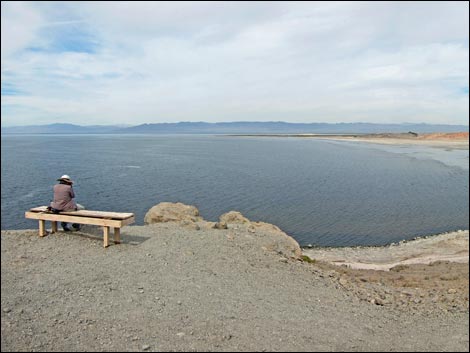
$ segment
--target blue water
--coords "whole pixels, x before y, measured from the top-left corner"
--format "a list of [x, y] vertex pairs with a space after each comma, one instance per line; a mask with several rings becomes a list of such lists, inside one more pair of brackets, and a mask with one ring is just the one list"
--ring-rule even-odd
[[142, 224], [146, 211], [160, 202], [181, 202], [196, 206], [205, 219], [215, 221], [222, 214], [231, 210], [239, 211], [251, 220], [275, 224], [303, 245], [333, 246], [382, 245], [419, 236], [460, 229], [469, 229], [469, 194], [468, 151], [430, 150], [362, 144], [299, 138], [163, 135], [2, 135], [1, 210], [1, 229], [37, 228], [37, 221], [24, 219], [24, 212], [31, 207], [48, 204], [52, 196], [52, 188], [61, 174], [69, 174], [75, 181], [76, 200], [90, 209], [109, 211], [132, 212], [136, 213], [136, 224]]

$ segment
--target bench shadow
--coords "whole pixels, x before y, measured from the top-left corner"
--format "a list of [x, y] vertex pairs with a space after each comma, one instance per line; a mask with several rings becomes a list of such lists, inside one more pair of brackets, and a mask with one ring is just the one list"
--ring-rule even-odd
[[[103, 235], [101, 226], [97, 228], [93, 228], [90, 226], [82, 226], [82, 229], [78, 231], [71, 231], [65, 232], [62, 230], [58, 230], [58, 233], [71, 234], [98, 241], [103, 243]], [[139, 245], [143, 243], [151, 237], [140, 236], [134, 235], [125, 234], [127, 233], [121, 231], [120, 239], [120, 243], [122, 244], [135, 245], [133, 246]], [[114, 236], [111, 230], [109, 237], [109, 244], [114, 246]]]
[[[147, 240], [151, 238], [149, 237], [145, 237], [132, 235], [128, 235], [121, 233], [120, 239], [120, 243], [123, 244], [135, 245], [139, 245], [143, 243]], [[85, 233], [81, 231], [77, 231], [75, 232], [71, 232], [75, 235], [77, 235], [90, 239], [97, 240], [101, 242], [103, 242], [103, 235], [97, 235], [93, 234]], [[114, 244], [114, 239], [112, 234], [110, 234], [109, 239], [109, 244], [112, 245]]]
[[147, 240], [151, 238], [149, 237], [145, 237], [141, 236], [121, 234], [121, 243], [125, 244], [134, 245], [139, 245], [146, 241]]

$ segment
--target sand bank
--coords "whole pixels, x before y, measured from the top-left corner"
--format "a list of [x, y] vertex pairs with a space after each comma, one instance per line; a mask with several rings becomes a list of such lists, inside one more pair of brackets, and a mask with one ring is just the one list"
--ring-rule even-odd
[[469, 149], [469, 137], [468, 133], [454, 133], [440, 134], [436, 133], [430, 134], [424, 134], [416, 136], [411, 134], [392, 134], [374, 134], [352, 135], [329, 135], [307, 134], [300, 134], [295, 136], [300, 137], [308, 137], [320, 139], [324, 139], [342, 141], [365, 142], [378, 144], [401, 145], [412, 145], [436, 147], [450, 149]]
[[362, 269], [381, 270], [388, 271], [392, 268], [399, 265], [428, 264], [438, 261], [443, 261], [465, 263], [469, 263], [469, 231], [465, 230], [437, 235], [399, 243], [381, 247], [353, 247], [321, 248], [303, 249], [303, 253], [313, 259], [327, 262], [336, 265], [346, 266], [355, 269]]

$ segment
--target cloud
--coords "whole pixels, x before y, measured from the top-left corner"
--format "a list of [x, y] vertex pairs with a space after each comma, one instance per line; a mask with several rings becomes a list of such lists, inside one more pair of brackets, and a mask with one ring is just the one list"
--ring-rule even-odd
[[31, 2], [2, 2], [2, 122], [4, 126], [60, 122], [83, 124], [102, 124], [191, 121], [255, 121], [282, 120], [296, 122], [416, 122], [468, 124], [468, 2], [376, 2]]
[[37, 31], [43, 24], [41, 16], [24, 2], [1, 2], [1, 43], [2, 65], [3, 68], [3, 61], [17, 52], [27, 47], [37, 39]]

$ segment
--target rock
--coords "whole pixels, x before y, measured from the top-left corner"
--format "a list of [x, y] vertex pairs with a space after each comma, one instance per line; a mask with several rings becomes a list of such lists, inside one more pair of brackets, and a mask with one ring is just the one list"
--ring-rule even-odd
[[186, 220], [181, 221], [180, 224], [182, 226], [185, 228], [193, 230], [200, 230], [200, 226], [196, 223], [193, 221], [185, 219]]
[[251, 224], [254, 228], [256, 230], [254, 234], [261, 237], [265, 237], [265, 244], [262, 245], [270, 250], [291, 258], [300, 259], [302, 255], [302, 251], [298, 243], [291, 237], [282, 231], [281, 229], [274, 225], [268, 223], [262, 222], [251, 222]]
[[143, 221], [147, 224], [166, 222], [173, 222], [186, 221], [195, 222], [203, 220], [199, 215], [198, 209], [194, 206], [187, 205], [179, 203], [162, 202], [152, 207], [146, 214]]
[[231, 211], [229, 212], [224, 214], [219, 217], [219, 221], [221, 222], [230, 223], [239, 223], [243, 224], [246, 223], [250, 223], [250, 221], [239, 212], [237, 211]]
[[213, 227], [215, 229], [228, 229], [227, 223], [225, 221], [221, 221], [216, 223], [215, 223]]
[[375, 298], [374, 300], [373, 298], [373, 302], [377, 305], [383, 306], [386, 303], [380, 298]]
[[210, 229], [214, 229], [216, 224], [216, 222], [214, 222], [202, 220], [203, 221], [198, 221], [197, 225], [198, 224], [200, 228], [201, 229], [207, 230]]

